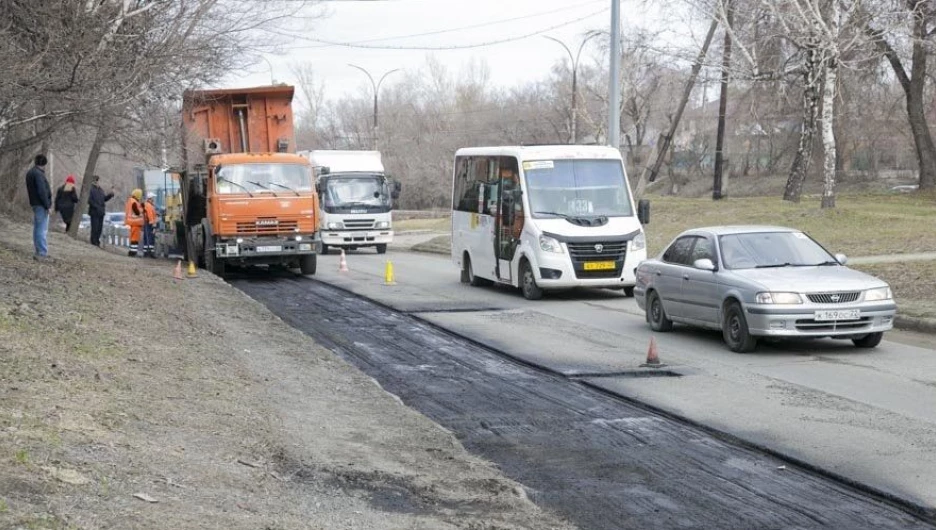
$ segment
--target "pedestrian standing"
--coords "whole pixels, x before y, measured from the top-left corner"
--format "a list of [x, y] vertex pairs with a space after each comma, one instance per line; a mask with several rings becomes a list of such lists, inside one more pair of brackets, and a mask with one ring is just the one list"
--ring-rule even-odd
[[144, 205], [143, 245], [143, 252], [144, 256], [155, 258], [155, 232], [158, 221], [158, 214], [154, 203], [156, 196], [153, 192], [148, 192], [146, 196], [146, 201]]
[[34, 166], [26, 173], [26, 185], [30, 204], [34, 214], [34, 222], [33, 237], [35, 250], [34, 259], [41, 261], [49, 261], [47, 241], [47, 235], [49, 219], [49, 212], [52, 206], [52, 198], [51, 189], [45, 173], [45, 168], [48, 163], [46, 156], [39, 153], [34, 160]]
[[90, 241], [93, 246], [101, 246], [101, 237], [103, 229], [103, 223], [106, 212], [106, 203], [115, 196], [113, 192], [105, 193], [99, 184], [100, 177], [94, 174], [88, 202], [88, 213], [90, 217], [91, 229]]
[[56, 192], [54, 204], [54, 210], [59, 213], [66, 227], [64, 231], [68, 232], [75, 210], [75, 206], [79, 200], [75, 186], [76, 182], [74, 175], [68, 175], [63, 185]]
[[128, 255], [132, 257], [137, 255], [143, 224], [144, 226], [144, 207], [142, 203], [142, 189], [134, 189], [125, 206], [125, 224], [130, 228], [129, 243], [130, 246]]

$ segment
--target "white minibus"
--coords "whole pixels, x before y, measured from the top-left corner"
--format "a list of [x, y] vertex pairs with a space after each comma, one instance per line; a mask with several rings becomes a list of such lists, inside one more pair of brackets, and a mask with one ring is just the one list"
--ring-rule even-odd
[[461, 281], [475, 286], [496, 283], [519, 287], [525, 298], [533, 300], [541, 298], [544, 291], [582, 287], [621, 289], [632, 297], [637, 264], [646, 258], [646, 240], [642, 225], [649, 221], [649, 202], [642, 200], [636, 206], [626, 177], [625, 168], [619, 151], [610, 147], [566, 145], [462, 148], [456, 152], [454, 164], [452, 228], [452, 259], [461, 270]]

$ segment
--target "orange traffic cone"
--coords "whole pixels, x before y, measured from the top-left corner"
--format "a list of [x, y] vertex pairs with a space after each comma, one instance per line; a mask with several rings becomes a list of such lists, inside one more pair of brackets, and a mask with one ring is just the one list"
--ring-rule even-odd
[[339, 272], [349, 272], [348, 266], [347, 265], [345, 253], [344, 249], [341, 249], [340, 259], [339, 266]]
[[182, 263], [180, 259], [174, 269], [173, 276], [176, 280], [183, 280]]
[[659, 358], [657, 345], [656, 344], [655, 337], [651, 336], [648, 351], [646, 362], [640, 365], [642, 367], [655, 368], [659, 368], [665, 366], [665, 364], [661, 363]]

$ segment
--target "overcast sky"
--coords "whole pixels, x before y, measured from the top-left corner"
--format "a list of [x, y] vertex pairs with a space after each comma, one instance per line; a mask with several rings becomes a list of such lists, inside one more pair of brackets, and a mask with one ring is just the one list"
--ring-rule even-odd
[[[345, 1], [324, 3], [325, 17], [311, 23], [302, 36], [292, 39], [282, 55], [265, 55], [267, 62], [262, 61], [252, 68], [253, 73], [223, 82], [224, 87], [251, 86], [269, 84], [271, 77], [277, 81], [295, 84], [296, 80], [290, 69], [291, 64], [306, 62], [312, 64], [318, 78], [326, 82], [326, 98], [335, 99], [347, 93], [361, 94], [365, 87], [371, 93], [370, 84], [365, 74], [347, 65], [352, 63], [369, 70], [376, 80], [384, 73], [395, 68], [415, 70], [424, 64], [429, 54], [444, 62], [454, 73], [472, 59], [485, 61], [490, 69], [492, 82], [502, 86], [513, 86], [546, 76], [554, 62], [568, 56], [560, 45], [542, 37], [547, 35], [563, 40], [574, 52], [585, 32], [596, 29], [607, 30], [610, 26], [610, 0], [390, 0], [386, 1]], [[645, 26], [654, 24], [645, 7], [632, 0], [623, 0], [622, 17], [625, 27]], [[408, 47], [455, 48], [507, 40], [511, 41], [487, 46], [444, 50], [379, 49], [330, 45], [323, 43], [355, 43], [359, 46], [390, 48]], [[582, 61], [599, 43], [599, 39], [593, 39], [586, 47]], [[392, 85], [397, 74], [391, 74], [381, 88]]]

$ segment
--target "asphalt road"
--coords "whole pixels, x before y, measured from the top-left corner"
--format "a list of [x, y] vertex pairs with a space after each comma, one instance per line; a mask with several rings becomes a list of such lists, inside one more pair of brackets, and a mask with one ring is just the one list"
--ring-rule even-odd
[[[629, 376], [645, 359], [651, 333], [633, 299], [616, 292], [597, 290], [564, 292], [533, 303], [525, 300], [514, 290], [496, 287], [474, 288], [458, 283], [458, 272], [447, 257], [427, 254], [392, 252], [381, 257], [366, 249], [347, 255], [350, 273], [338, 273], [338, 255], [322, 256], [316, 278], [406, 312], [523, 361], [565, 375], [596, 374], [584, 380], [607, 391], [735, 437], [746, 442], [936, 512], [936, 351], [885, 340], [876, 350], [858, 350], [848, 341], [829, 340], [764, 344], [755, 354], [736, 355], [725, 348], [718, 333], [679, 328], [673, 333], [655, 334], [662, 361], [682, 377], [635, 378]], [[396, 285], [383, 284], [386, 260], [393, 262]]]
[[[639, 385], [688, 380], [697, 376], [635, 377], [633, 368], [620, 376], [624, 364], [606, 344], [604, 360], [600, 360], [601, 342], [618, 343], [614, 334], [567, 320], [568, 337], [529, 335], [558, 324], [563, 319], [546, 313], [493, 309], [517, 298], [509, 292], [463, 290], [464, 295], [448, 302], [410, 291], [406, 264], [440, 265], [425, 256], [391, 255], [398, 272], [397, 286], [384, 286], [375, 275], [355, 271], [345, 276], [322, 274], [323, 280], [382, 289], [380, 299], [408, 309], [396, 310], [307, 277], [247, 275], [231, 283], [265, 304], [279, 316], [359, 367], [408, 404], [454, 432], [468, 449], [496, 463], [507, 475], [523, 484], [534, 501], [555, 510], [582, 528], [608, 529], [631, 528], [933, 528], [929, 524], [893, 504], [763, 452], [731, 442], [679, 420], [660, 415], [599, 389], [597, 382], [623, 380]], [[549, 351], [564, 352], [558, 364], [581, 374], [604, 370], [607, 377], [569, 376], [562, 370], [535, 368], [428, 323], [428, 317], [508, 322], [499, 340], [511, 345], [510, 337], [525, 338], [524, 362], [555, 340]], [[352, 255], [348, 260], [360, 271], [367, 257]], [[602, 302], [603, 294], [591, 294], [585, 305]], [[547, 301], [557, 307], [577, 301]], [[530, 328], [540, 320], [546, 327]], [[384, 258], [372, 258], [380, 266]], [[578, 351], [583, 361], [574, 362]]]

